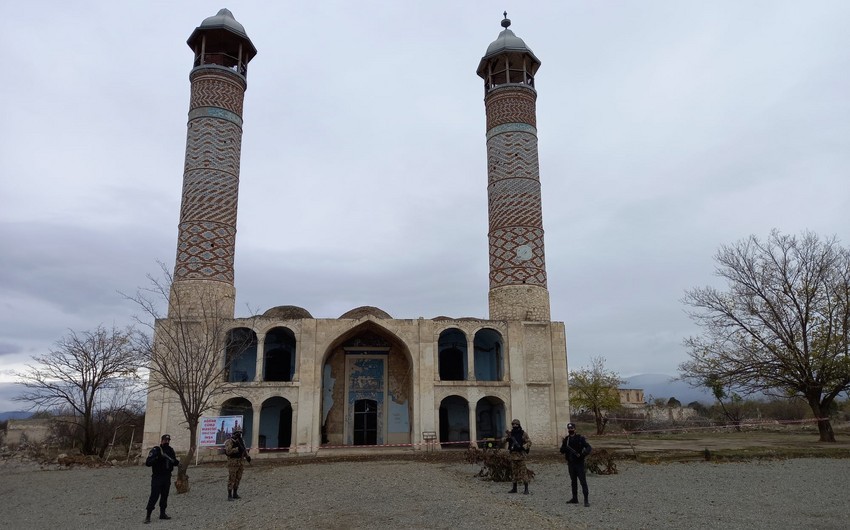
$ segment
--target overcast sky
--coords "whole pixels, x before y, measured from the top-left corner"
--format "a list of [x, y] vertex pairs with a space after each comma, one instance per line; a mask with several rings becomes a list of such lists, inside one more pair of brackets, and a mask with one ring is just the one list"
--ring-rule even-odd
[[[334, 318], [359, 305], [376, 305], [396, 318], [488, 316], [487, 183], [483, 83], [475, 74], [479, 59], [498, 34], [505, 8], [515, 31], [543, 62], [535, 79], [547, 268], [553, 320], [565, 322], [570, 369], [580, 368], [599, 355], [619, 374], [675, 373], [687, 354], [681, 340], [697, 332], [680, 301], [686, 289], [715, 282], [713, 256], [720, 245], [777, 228], [787, 234], [810, 230], [850, 243], [848, 172], [850, 165], [850, 1], [509, 1], [349, 2], [110, 2], [6, 2], [0, 24], [0, 48], [4, 53], [0, 161], [0, 382], [67, 332], [128, 323], [137, 309], [117, 293], [135, 291], [162, 262], [174, 267], [193, 53], [184, 42], [201, 21], [226, 6], [243, 25], [259, 52], [250, 65], [245, 103], [236, 262], [237, 316], [289, 304], [305, 307], [317, 318]], [[8, 404], [0, 391], [0, 411], [21, 407]]]

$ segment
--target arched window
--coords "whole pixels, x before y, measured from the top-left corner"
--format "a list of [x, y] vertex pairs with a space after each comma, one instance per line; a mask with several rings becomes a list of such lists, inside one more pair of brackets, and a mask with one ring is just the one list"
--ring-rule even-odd
[[504, 375], [503, 342], [501, 334], [495, 330], [487, 328], [478, 331], [475, 335], [473, 343], [474, 347], [475, 371], [476, 380], [483, 381], [501, 381]]
[[255, 380], [257, 353], [257, 337], [253, 330], [246, 328], [236, 328], [228, 331], [225, 349], [225, 366], [226, 382], [249, 382]]
[[451, 328], [443, 331], [440, 335], [438, 343], [439, 359], [439, 376], [441, 381], [461, 381], [467, 379], [467, 354], [466, 335], [460, 330], [455, 328]]
[[279, 327], [273, 329], [266, 334], [264, 345], [264, 381], [292, 381], [294, 377], [296, 355], [296, 338], [292, 331], [284, 327]]

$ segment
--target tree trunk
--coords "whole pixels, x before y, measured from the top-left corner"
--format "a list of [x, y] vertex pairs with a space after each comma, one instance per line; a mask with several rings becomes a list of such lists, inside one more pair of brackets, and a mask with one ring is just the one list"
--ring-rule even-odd
[[188, 468], [191, 462], [195, 457], [197, 450], [197, 427], [198, 423], [197, 420], [189, 423], [189, 427], [190, 443], [189, 450], [185, 457], [181, 460], [178, 469], [177, 478], [175, 482], [175, 488], [178, 494], [187, 493], [190, 489], [190, 485], [188, 473]]
[[178, 468], [177, 478], [175, 482], [175, 488], [178, 494], [187, 493], [190, 489], [189, 477], [187, 472], [189, 463], [194, 456], [195, 451], [194, 444], [192, 444], [187, 454], [181, 462]]
[[598, 410], [594, 410], [595, 421], [596, 425], [596, 435], [603, 435], [606, 421], [603, 421], [602, 413]]
[[820, 442], [836, 442], [834, 432], [832, 428], [828, 413], [829, 403], [825, 402], [822, 403], [816, 399], [809, 399], [809, 403], [815, 417], [818, 421], [819, 439]]
[[88, 416], [83, 416], [83, 442], [82, 453], [85, 455], [92, 455], [97, 454], [97, 451], [95, 442], [94, 427], [91, 412], [88, 412]]

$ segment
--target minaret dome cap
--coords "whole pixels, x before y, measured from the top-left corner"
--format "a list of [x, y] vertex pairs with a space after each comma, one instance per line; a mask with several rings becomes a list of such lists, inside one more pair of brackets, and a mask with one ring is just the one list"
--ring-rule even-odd
[[496, 40], [489, 45], [483, 58], [486, 59], [504, 52], [516, 52], [527, 53], [534, 57], [534, 54], [521, 38], [517, 37], [509, 28], [512, 22], [507, 18], [507, 14], [505, 11], [504, 18], [501, 22], [501, 26], [505, 28], [499, 35]]
[[534, 64], [533, 70], [537, 69], [541, 63], [530, 49], [521, 38], [517, 37], [509, 28], [512, 23], [505, 12], [505, 17], [500, 24], [506, 29], [501, 31], [499, 35], [488, 47], [485, 54], [481, 59], [477, 75], [481, 76], [489, 59], [502, 54], [525, 54], [529, 56]]
[[256, 55], [257, 51], [247, 34], [242, 24], [236, 21], [230, 10], [224, 8], [219, 10], [217, 14], [206, 18], [194, 31], [187, 41], [190, 47], [193, 47], [195, 42], [199, 39], [202, 33], [217, 33], [223, 30], [239, 37], [245, 41], [249, 48], [248, 55], [249, 59]]

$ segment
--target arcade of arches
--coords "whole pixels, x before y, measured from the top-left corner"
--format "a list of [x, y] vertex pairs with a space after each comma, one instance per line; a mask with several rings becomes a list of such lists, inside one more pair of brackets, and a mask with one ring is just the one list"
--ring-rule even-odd
[[[411, 444], [411, 364], [409, 348], [391, 334], [374, 325], [367, 325], [350, 331], [331, 346], [322, 366], [321, 444], [327, 447], [369, 445]], [[286, 327], [273, 327], [261, 339], [248, 327], [236, 327], [229, 330], [224, 361], [228, 367], [225, 378], [233, 383], [264, 382], [292, 382], [295, 374], [297, 343], [294, 332]], [[504, 375], [501, 333], [491, 328], [481, 328], [471, 336], [455, 326], [441, 331], [438, 340], [438, 372], [440, 381], [501, 381]], [[256, 444], [262, 451], [289, 450], [292, 441], [293, 423], [292, 404], [284, 397], [274, 396], [262, 402]], [[465, 398], [455, 395], [444, 399], [439, 406], [439, 440], [446, 448], [457, 442], [470, 442], [469, 404]], [[499, 437], [506, 425], [504, 403], [497, 397], [484, 397], [476, 403], [474, 421], [479, 440]], [[219, 415], [243, 415], [245, 440], [254, 441], [253, 405], [245, 397], [227, 399], [221, 406]]]

